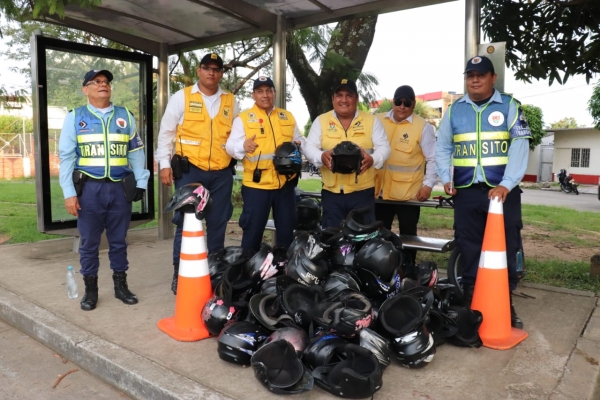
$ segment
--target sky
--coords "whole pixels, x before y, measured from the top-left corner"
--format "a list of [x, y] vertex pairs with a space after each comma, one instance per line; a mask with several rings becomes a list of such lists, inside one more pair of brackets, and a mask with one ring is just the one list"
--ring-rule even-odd
[[[375, 37], [363, 70], [376, 76], [380, 82], [376, 89], [380, 98], [391, 98], [396, 88], [402, 85], [411, 85], [417, 95], [440, 91], [452, 91], [463, 94], [464, 46], [464, 0], [380, 15], [377, 23]], [[542, 109], [545, 123], [549, 124], [567, 117], [573, 117], [579, 125], [592, 126], [592, 119], [587, 109], [587, 103], [598, 80], [598, 75], [588, 84], [583, 76], [570, 77], [566, 85], [553, 84], [549, 87], [547, 81], [534, 81], [527, 83], [516, 81], [511, 71], [507, 69], [505, 79], [505, 92], [511, 93], [524, 104], [531, 104]], [[12, 65], [0, 56], [0, 84], [8, 89], [31, 89], [24, 77], [10, 72], [7, 68]], [[292, 101], [287, 103], [287, 109], [293, 113], [301, 130], [309, 117], [308, 111], [297, 87], [292, 86]], [[252, 106], [252, 100], [245, 100], [242, 104], [242, 109]], [[288, 83], [293, 84], [293, 77], [288, 73]], [[0, 55], [4, 45], [0, 38]], [[481, 35], [481, 42], [489, 41]]]

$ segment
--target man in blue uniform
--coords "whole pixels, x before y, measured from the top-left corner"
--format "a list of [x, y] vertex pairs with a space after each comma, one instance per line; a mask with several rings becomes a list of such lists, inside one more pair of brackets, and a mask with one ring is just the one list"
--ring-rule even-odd
[[[520, 232], [522, 228], [521, 207], [521, 190], [518, 185], [524, 175], [528, 163], [530, 130], [519, 102], [509, 95], [503, 94], [494, 88], [496, 76], [492, 62], [485, 56], [475, 56], [467, 62], [465, 73], [467, 94], [451, 106], [444, 115], [438, 131], [436, 149], [436, 170], [442, 181], [446, 194], [454, 196], [455, 210], [454, 226], [457, 245], [460, 251], [463, 270], [462, 279], [465, 305], [470, 307], [476, 278], [490, 199], [498, 198], [503, 202], [506, 238], [506, 248], [510, 291], [515, 290], [520, 278], [518, 263], [522, 258], [522, 242]], [[511, 297], [511, 322], [513, 327], [522, 329], [523, 323], [514, 310]], [[455, 176], [449, 171], [452, 164]]]
[[[126, 278], [128, 267], [126, 238], [132, 211], [132, 201], [140, 201], [144, 196], [150, 173], [145, 167], [144, 145], [137, 133], [133, 116], [126, 108], [115, 106], [111, 103], [111, 92], [112, 72], [105, 70], [92, 70], [85, 74], [82, 90], [88, 100], [88, 104], [70, 111], [65, 119], [59, 142], [60, 164], [60, 182], [63, 192], [67, 211], [78, 219], [78, 228], [80, 235], [80, 269], [85, 285], [85, 293], [81, 301], [81, 309], [88, 311], [96, 308], [98, 293], [99, 247], [102, 233], [105, 229], [108, 242], [110, 266], [113, 271], [115, 297], [130, 305], [138, 302], [136, 295], [129, 291]], [[124, 182], [133, 182], [129, 186]]]

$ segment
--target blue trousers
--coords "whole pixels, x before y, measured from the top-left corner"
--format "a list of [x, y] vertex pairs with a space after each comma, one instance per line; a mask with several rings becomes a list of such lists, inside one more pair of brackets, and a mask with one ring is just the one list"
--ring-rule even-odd
[[132, 204], [126, 201], [124, 192], [120, 182], [103, 182], [91, 180], [87, 180], [84, 185], [82, 193], [78, 199], [80, 207], [77, 225], [80, 235], [80, 262], [81, 266], [80, 273], [84, 276], [97, 276], [99, 268], [99, 248], [102, 233], [106, 228], [106, 235], [109, 246], [109, 252], [110, 268], [115, 272], [123, 272], [128, 270], [127, 249], [126, 237], [131, 218]]
[[[490, 201], [488, 197], [489, 188], [481, 188], [477, 186], [472, 186], [468, 188], [457, 189], [457, 193], [454, 197], [454, 225], [456, 242], [460, 252], [463, 270], [462, 283], [474, 284], [476, 280]], [[510, 290], [515, 290], [519, 281], [516, 269], [516, 259], [518, 250], [522, 248], [522, 240], [520, 232], [523, 227], [521, 209], [521, 189], [517, 186], [508, 194], [503, 206], [506, 242], [506, 251]]]
[[[191, 183], [201, 183], [205, 188], [209, 190], [212, 201], [212, 206], [205, 218], [205, 226], [207, 238], [207, 249], [209, 254], [215, 252], [224, 248], [225, 235], [228, 221], [230, 220], [233, 210], [233, 206], [231, 202], [231, 197], [233, 185], [233, 177], [231, 168], [215, 171], [204, 171], [190, 164], [190, 169], [188, 173], [184, 173], [182, 178], [175, 180], [175, 185], [176, 189]], [[173, 264], [179, 265], [183, 227], [183, 213], [176, 211], [172, 222], [176, 224], [176, 228], [173, 246]]]
[[341, 227], [347, 216], [352, 210], [368, 206], [372, 210], [364, 223], [370, 223], [375, 221], [375, 217], [374, 208], [375, 204], [374, 193], [374, 187], [360, 191], [358, 191], [347, 194], [341, 193], [334, 193], [327, 190], [322, 190], [321, 194], [322, 198], [322, 206], [323, 210], [322, 225], [323, 228], [334, 227]]
[[243, 231], [241, 246], [244, 250], [248, 250], [259, 251], [263, 236], [265, 226], [268, 220], [270, 211], [272, 210], [274, 222], [276, 229], [276, 241], [277, 245], [288, 248], [293, 240], [293, 232], [296, 224], [295, 189], [297, 183], [296, 179], [286, 183], [282, 188], [274, 190], [266, 190], [246, 187], [242, 185], [243, 209], [240, 217], [239, 224]]

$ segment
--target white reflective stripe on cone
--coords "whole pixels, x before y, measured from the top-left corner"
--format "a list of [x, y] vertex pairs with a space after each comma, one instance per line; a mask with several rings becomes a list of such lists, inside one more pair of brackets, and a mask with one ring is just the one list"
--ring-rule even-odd
[[479, 268], [496, 269], [507, 269], [507, 261], [506, 252], [502, 251], [503, 252], [489, 251], [482, 252], [480, 257]]
[[184, 218], [179, 269], [179, 276], [191, 278], [197, 278], [209, 275], [209, 270], [207, 258], [207, 248], [201, 221], [197, 219], [193, 213], [185, 213]]
[[494, 198], [490, 200], [490, 204], [488, 212], [490, 213], [499, 214], [503, 215], [503, 204], [499, 199], [498, 197], [494, 197]]

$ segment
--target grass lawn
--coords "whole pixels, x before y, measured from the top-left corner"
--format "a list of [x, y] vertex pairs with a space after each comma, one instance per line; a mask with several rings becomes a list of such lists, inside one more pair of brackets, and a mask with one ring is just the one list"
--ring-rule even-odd
[[[551, 257], [562, 248], [574, 249], [574, 254], [578, 253], [578, 249], [597, 252], [600, 228], [600, 219], [596, 213], [580, 212], [558, 207], [523, 205], [523, 219], [525, 227], [522, 233], [524, 242], [538, 243], [540, 257], [532, 257], [526, 250], [526, 281], [583, 290], [589, 290], [600, 294], [600, 281], [589, 276], [589, 257], [573, 257], [567, 260]], [[4, 238], [7, 244], [32, 242], [56, 238], [56, 235], [49, 235], [38, 232], [35, 186], [34, 179], [0, 181], [0, 244]], [[448, 238], [452, 237], [453, 210], [422, 207], [420, 225], [421, 235], [426, 236]], [[72, 218], [64, 210], [62, 194], [57, 181], [53, 181], [51, 187], [51, 195], [53, 202], [53, 219]], [[240, 192], [241, 184], [235, 181], [232, 197], [234, 208], [232, 219], [237, 221], [241, 212], [242, 201]], [[322, 189], [320, 179], [301, 179], [298, 188], [310, 192], [318, 192]], [[442, 268], [446, 266], [449, 254], [422, 253], [424, 258], [435, 260]], [[158, 211], [155, 220], [140, 227], [151, 227], [157, 225]], [[432, 193], [437, 196], [442, 193]], [[159, 202], [155, 199], [156, 207]]]

